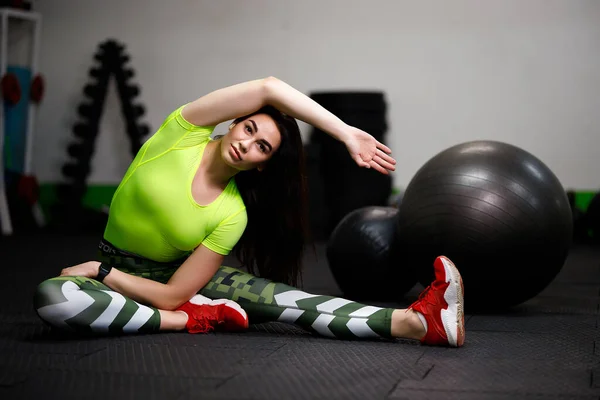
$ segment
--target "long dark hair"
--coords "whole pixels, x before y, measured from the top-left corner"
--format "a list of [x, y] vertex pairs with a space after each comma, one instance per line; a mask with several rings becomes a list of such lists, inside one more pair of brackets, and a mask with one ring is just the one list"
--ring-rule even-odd
[[304, 251], [309, 240], [308, 201], [304, 149], [299, 127], [295, 119], [281, 112], [273, 106], [266, 106], [251, 114], [234, 120], [236, 124], [256, 114], [266, 114], [273, 119], [281, 135], [281, 145], [269, 160], [262, 172], [255, 169], [236, 173], [235, 180], [246, 206], [248, 221], [247, 227], [234, 249], [235, 255], [249, 272], [270, 280], [296, 286], [300, 278]]

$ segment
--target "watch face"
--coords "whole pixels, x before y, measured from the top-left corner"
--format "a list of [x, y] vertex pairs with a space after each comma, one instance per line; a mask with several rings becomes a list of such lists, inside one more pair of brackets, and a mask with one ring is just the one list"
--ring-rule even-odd
[[102, 282], [102, 281], [109, 273], [112, 268], [112, 266], [107, 266], [103, 264], [100, 264], [99, 271], [97, 278], [98, 281]]

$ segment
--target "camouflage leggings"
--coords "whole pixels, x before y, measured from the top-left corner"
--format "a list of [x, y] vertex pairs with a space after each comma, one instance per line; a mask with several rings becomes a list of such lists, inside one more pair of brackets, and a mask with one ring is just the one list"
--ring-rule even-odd
[[[374, 338], [391, 338], [391, 319], [392, 309], [375, 307], [332, 296], [310, 294], [293, 287], [254, 276], [236, 268], [221, 266], [207, 285], [198, 293], [212, 299], [225, 298], [238, 302], [247, 312], [251, 323], [258, 323], [276, 321], [290, 323], [324, 336], [345, 339]], [[34, 299], [35, 308], [39, 316], [51, 326], [85, 332], [135, 333], [158, 331], [160, 324], [160, 316], [157, 309], [136, 302], [112, 290], [105, 285], [92, 279], [77, 277], [58, 277], [44, 281], [38, 286]], [[111, 254], [104, 251], [100, 254], [102, 262], [113, 265], [123, 272], [166, 283], [177, 268], [177, 263], [168, 265], [157, 263], [122, 253]]]

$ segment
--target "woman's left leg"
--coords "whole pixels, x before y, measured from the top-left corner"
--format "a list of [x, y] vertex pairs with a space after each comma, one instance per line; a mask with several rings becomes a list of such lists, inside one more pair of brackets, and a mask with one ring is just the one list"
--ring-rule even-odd
[[420, 339], [422, 343], [457, 347], [462, 345], [464, 341], [463, 290], [462, 280], [458, 271], [451, 261], [445, 257], [438, 257], [434, 263], [435, 280], [408, 309], [397, 309], [376, 307], [333, 296], [311, 294], [290, 286], [257, 277], [234, 268], [222, 266], [208, 284], [198, 293], [209, 298], [226, 298], [235, 301], [247, 312], [250, 323], [255, 323], [275, 321], [294, 324], [321, 335], [341, 339], [395, 338]]
[[250, 323], [272, 322], [276, 321], [294, 324], [321, 335], [344, 339], [371, 338], [392, 338], [392, 315], [395, 309], [370, 306], [332, 296], [311, 294], [290, 286], [257, 277], [234, 268], [222, 266], [209, 283], [198, 293], [209, 298], [228, 298], [237, 302], [248, 314]]

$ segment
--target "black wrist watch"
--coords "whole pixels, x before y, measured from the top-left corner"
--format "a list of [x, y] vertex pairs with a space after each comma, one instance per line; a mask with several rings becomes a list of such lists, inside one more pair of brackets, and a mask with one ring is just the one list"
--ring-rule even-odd
[[99, 267], [99, 270], [98, 274], [96, 278], [97, 281], [102, 282], [107, 275], [109, 274], [113, 267], [111, 266], [113, 265], [106, 265], [101, 263]]

